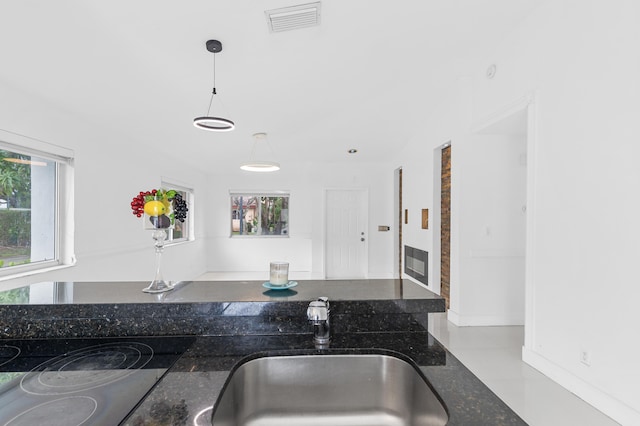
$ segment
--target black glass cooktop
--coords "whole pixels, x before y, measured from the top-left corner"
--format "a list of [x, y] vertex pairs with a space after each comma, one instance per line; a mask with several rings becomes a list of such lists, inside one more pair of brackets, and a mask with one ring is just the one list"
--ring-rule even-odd
[[43, 424], [71, 426], [76, 425], [118, 425], [194, 341], [195, 337], [128, 337], [126, 338], [0, 340], [0, 407], [0, 424], [8, 426]]

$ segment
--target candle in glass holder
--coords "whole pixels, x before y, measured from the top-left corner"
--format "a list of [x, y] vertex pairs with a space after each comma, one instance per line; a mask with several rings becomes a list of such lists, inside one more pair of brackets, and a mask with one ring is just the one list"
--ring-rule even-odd
[[289, 263], [287, 262], [270, 262], [270, 284], [275, 285], [286, 285], [289, 281], [288, 277]]

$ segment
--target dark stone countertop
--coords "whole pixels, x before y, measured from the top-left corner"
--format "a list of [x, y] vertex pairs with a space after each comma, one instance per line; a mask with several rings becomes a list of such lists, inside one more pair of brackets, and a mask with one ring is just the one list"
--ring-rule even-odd
[[[262, 286], [263, 281], [183, 281], [176, 283], [174, 290], [155, 294], [145, 293], [141, 290], [148, 286], [148, 282], [130, 281], [105, 282], [98, 281], [76, 282], [43, 282], [10, 290], [0, 291], [0, 305], [81, 305], [104, 304], [171, 304], [209, 302], [225, 303], [259, 302], [307, 302], [321, 296], [328, 296], [331, 300], [348, 301], [403, 301], [408, 306], [412, 306], [412, 302], [422, 303], [429, 301], [437, 305], [442, 302], [442, 298], [413, 281], [404, 279], [373, 279], [369, 280], [310, 280], [298, 281], [296, 286], [286, 290], [271, 290]], [[9, 301], [9, 293], [16, 293], [13, 301]]]
[[522, 425], [526, 424], [427, 332], [428, 312], [445, 312], [444, 299], [410, 280], [377, 280], [319, 281], [309, 280], [289, 290], [266, 290], [259, 281], [217, 282], [184, 282], [168, 293], [148, 294], [141, 291], [149, 283], [139, 282], [66, 282], [44, 283], [0, 293], [0, 300], [13, 302], [0, 304], [0, 338], [9, 339], [135, 336], [197, 336], [196, 342], [177, 362], [129, 418], [127, 425], [179, 425], [185, 423], [170, 416], [177, 413], [188, 413], [188, 425], [208, 424], [211, 407], [235, 363], [244, 357], [257, 352], [314, 349], [311, 329], [306, 319], [306, 309], [310, 301], [322, 296], [329, 296], [331, 303], [332, 333], [331, 350], [386, 349], [403, 353], [415, 361], [443, 399], [450, 413], [450, 425]]
[[184, 354], [162, 380], [125, 422], [125, 426], [178, 425], [210, 425], [211, 409], [234, 365], [247, 356], [259, 352], [272, 355], [302, 353], [329, 354], [335, 351], [342, 353], [366, 353], [374, 349], [384, 349], [398, 352], [410, 357], [420, 368], [444, 402], [450, 415], [448, 426], [490, 426], [525, 425], [527, 424], [428, 333], [422, 332], [367, 333], [343, 334], [333, 335], [329, 351], [314, 350], [311, 334], [278, 336], [235, 336], [199, 337], [188, 352]]
[[289, 290], [267, 290], [260, 281], [208, 281], [180, 282], [173, 291], [150, 295], [141, 291], [148, 283], [140, 282], [46, 282], [0, 293], [0, 300], [14, 300], [13, 303], [0, 304], [0, 338], [101, 337], [178, 335], [224, 335], [297, 333], [305, 331], [296, 320], [305, 314], [308, 302], [326, 295], [331, 301], [332, 314], [346, 331], [354, 331], [365, 327], [372, 331], [387, 329], [390, 324], [396, 324], [396, 330], [413, 329], [426, 324], [427, 312], [443, 312], [445, 307], [442, 298], [410, 280], [308, 280]]

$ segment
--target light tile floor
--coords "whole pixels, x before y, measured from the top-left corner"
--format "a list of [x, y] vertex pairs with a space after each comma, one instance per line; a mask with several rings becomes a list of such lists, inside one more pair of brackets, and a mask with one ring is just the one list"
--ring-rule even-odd
[[429, 332], [439, 341], [509, 406], [531, 426], [566, 426], [570, 425], [591, 426], [614, 426], [619, 424], [522, 361], [521, 351], [524, 340], [524, 328], [520, 326], [492, 327], [458, 327], [447, 321], [445, 312], [429, 315]]

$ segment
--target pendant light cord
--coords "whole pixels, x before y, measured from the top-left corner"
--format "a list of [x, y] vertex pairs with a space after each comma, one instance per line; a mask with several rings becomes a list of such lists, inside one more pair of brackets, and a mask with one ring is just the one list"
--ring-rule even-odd
[[255, 154], [258, 142], [258, 140], [259, 139], [255, 138], [254, 139], [250, 155], [249, 159], [250, 161], [254, 161], [255, 159]]
[[[196, 117], [193, 121], [194, 126], [197, 128], [210, 131], [221, 132], [231, 131], [235, 129], [235, 122], [225, 118], [212, 116], [213, 105], [214, 97], [217, 93], [216, 86], [216, 53], [222, 51], [222, 43], [214, 39], [206, 41], [206, 47], [207, 51], [213, 53], [213, 87], [206, 115], [200, 117]], [[221, 111], [224, 111], [224, 105], [222, 105]]]
[[216, 95], [216, 53], [214, 53], [213, 56], [213, 87], [209, 105], [206, 116], [210, 116], [210, 112], [213, 100], [214, 95]]
[[275, 152], [272, 147], [266, 134], [261, 138], [259, 138], [254, 135], [254, 139], [249, 159], [251, 161], [255, 161], [255, 155], [258, 148], [258, 144], [262, 141], [264, 141], [266, 148], [266, 154], [270, 156], [266, 159], [270, 159], [275, 157]]

